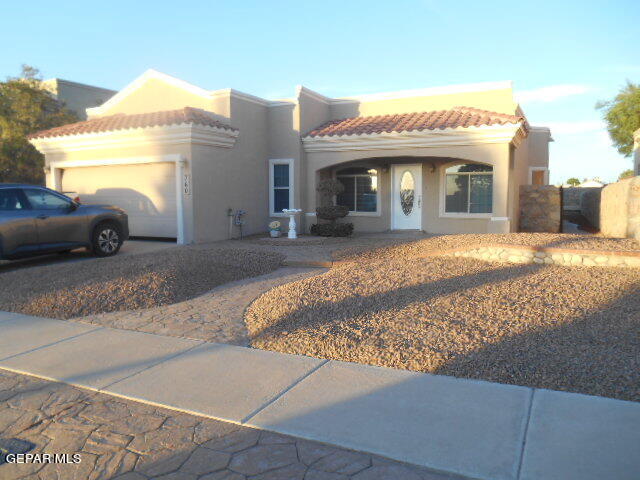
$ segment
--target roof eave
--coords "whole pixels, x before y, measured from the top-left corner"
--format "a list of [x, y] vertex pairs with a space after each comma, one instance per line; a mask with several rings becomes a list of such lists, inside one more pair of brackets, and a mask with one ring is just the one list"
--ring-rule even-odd
[[239, 135], [239, 130], [207, 126], [194, 123], [184, 123], [180, 124], [133, 128], [50, 137], [38, 137], [29, 139], [29, 142], [43, 154], [88, 150], [93, 150], [145, 145], [182, 144], [190, 143], [229, 148], [233, 147]]
[[417, 147], [454, 146], [496, 143], [513, 143], [516, 147], [528, 133], [522, 121], [514, 124], [505, 124], [474, 127], [462, 127], [439, 129], [430, 129], [396, 132], [388, 132], [364, 134], [318, 136], [305, 136], [302, 140], [305, 151], [310, 152], [351, 150], [388, 149], [403, 147]]

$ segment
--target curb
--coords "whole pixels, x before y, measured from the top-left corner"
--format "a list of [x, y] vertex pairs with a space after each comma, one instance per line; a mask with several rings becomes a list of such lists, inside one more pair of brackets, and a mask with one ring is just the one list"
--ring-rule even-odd
[[486, 244], [477, 244], [461, 247], [457, 247], [441, 250], [435, 250], [427, 252], [424, 256], [433, 256], [457, 252], [458, 251], [466, 251], [479, 248], [505, 248], [516, 249], [534, 252], [587, 255], [622, 256], [640, 257], [640, 250], [601, 250], [579, 249], [573, 249], [557, 247], [542, 247], [522, 245], [497, 243], [488, 243]]
[[[606, 256], [640, 258], [640, 250], [602, 250], [580, 249], [573, 249], [557, 247], [544, 247], [512, 244], [500, 243], [488, 243], [484, 244], [476, 244], [437, 250], [429, 250], [417, 256], [416, 258], [427, 258], [440, 256], [444, 256], [458, 252], [465, 252], [481, 248], [496, 248], [520, 250], [524, 252], [555, 254]], [[342, 265], [356, 263], [358, 262], [346, 260], [322, 261], [289, 261], [285, 260], [282, 265], [287, 266], [314, 267], [330, 268]]]

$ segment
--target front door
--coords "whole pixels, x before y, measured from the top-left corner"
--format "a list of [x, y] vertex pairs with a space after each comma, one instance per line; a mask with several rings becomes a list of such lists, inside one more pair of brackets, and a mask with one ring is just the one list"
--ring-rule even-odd
[[392, 165], [392, 203], [391, 207], [392, 215], [392, 229], [396, 230], [409, 229], [421, 230], [422, 226], [422, 168], [421, 164], [413, 164], [409, 165]]

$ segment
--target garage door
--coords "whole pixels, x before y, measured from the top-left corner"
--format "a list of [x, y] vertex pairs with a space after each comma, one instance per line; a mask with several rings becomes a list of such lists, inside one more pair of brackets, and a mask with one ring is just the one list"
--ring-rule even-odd
[[106, 204], [119, 206], [129, 214], [130, 235], [135, 236], [164, 237], [177, 238], [176, 211], [176, 193], [175, 168], [172, 163], [154, 163], [150, 164], [88, 167], [80, 167], [64, 169], [62, 175], [62, 192], [78, 192], [82, 204]]

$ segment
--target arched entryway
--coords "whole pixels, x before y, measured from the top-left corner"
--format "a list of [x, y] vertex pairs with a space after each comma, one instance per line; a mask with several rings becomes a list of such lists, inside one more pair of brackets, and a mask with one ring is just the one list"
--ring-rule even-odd
[[335, 178], [344, 185], [345, 191], [335, 198], [335, 203], [349, 207], [349, 221], [353, 222], [357, 232], [375, 232], [391, 230], [420, 230], [436, 233], [451, 233], [455, 232], [484, 233], [490, 229], [489, 224], [499, 206], [495, 202], [495, 174], [493, 165], [461, 158], [404, 156], [400, 157], [378, 157], [358, 159], [326, 167], [317, 172], [317, 181], [327, 178]]

